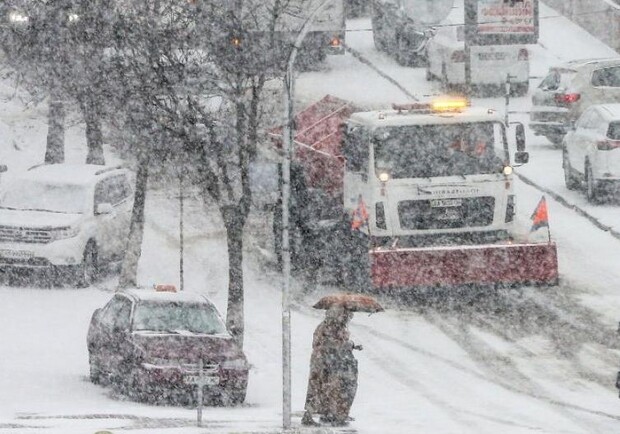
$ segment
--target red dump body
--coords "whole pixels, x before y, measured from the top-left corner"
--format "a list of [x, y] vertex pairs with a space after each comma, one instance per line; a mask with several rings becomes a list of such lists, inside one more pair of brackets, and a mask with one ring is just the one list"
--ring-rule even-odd
[[319, 101], [309, 106], [295, 116], [296, 131], [295, 138], [295, 160], [303, 164], [306, 184], [309, 188], [316, 188], [325, 191], [329, 196], [336, 197], [342, 195], [342, 186], [344, 171], [344, 162], [341, 151], [342, 137], [340, 126], [353, 112], [358, 111], [350, 102], [328, 95]]

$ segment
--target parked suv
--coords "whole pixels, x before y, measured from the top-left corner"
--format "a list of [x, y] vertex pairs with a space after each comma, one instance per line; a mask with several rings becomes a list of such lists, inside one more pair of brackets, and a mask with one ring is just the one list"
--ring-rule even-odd
[[93, 165], [54, 164], [34, 166], [3, 187], [0, 197], [0, 268], [4, 270], [11, 269], [32, 270], [41, 269], [54, 271], [54, 275], [73, 278], [77, 286], [87, 286], [93, 283], [102, 264], [122, 259], [128, 233], [133, 197], [129, 171], [120, 167]]
[[603, 198], [606, 193], [613, 192], [620, 181], [620, 104], [593, 105], [585, 111], [565, 137], [563, 148], [563, 163], [566, 186], [570, 189], [574, 189], [580, 186], [582, 181], [585, 185], [587, 198], [591, 202], [596, 202]]
[[104, 307], [95, 311], [92, 317], [87, 337], [91, 382], [97, 383], [110, 381], [127, 393], [148, 400], [159, 401], [164, 398], [184, 404], [195, 401], [197, 388], [202, 387], [204, 401], [238, 404], [245, 400], [248, 380], [249, 365], [243, 351], [227, 330], [216, 308], [205, 296], [187, 291], [179, 292], [171, 285], [157, 285], [152, 289], [133, 289], [117, 292]]
[[610, 59], [596, 59], [571, 61], [551, 68], [546, 76], [532, 95], [532, 106], [529, 125], [534, 134], [545, 136], [552, 144], [559, 146], [572, 123], [591, 105], [607, 103], [620, 102], [620, 57]]

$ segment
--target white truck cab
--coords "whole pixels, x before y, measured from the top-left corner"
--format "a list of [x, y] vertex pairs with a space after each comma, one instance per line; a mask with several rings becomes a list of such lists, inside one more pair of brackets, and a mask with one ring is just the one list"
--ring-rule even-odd
[[[476, 244], [509, 237], [514, 219], [515, 207], [511, 165], [506, 134], [506, 127], [501, 116], [492, 109], [470, 107], [464, 99], [440, 99], [428, 104], [393, 105], [394, 110], [353, 113], [346, 123], [344, 151], [346, 162], [344, 178], [344, 206], [351, 215], [364, 206], [369, 221], [360, 229], [372, 238], [374, 245], [391, 245], [396, 242], [401, 247], [407, 247], [440, 244]], [[516, 163], [525, 163], [528, 159], [520, 125]]]

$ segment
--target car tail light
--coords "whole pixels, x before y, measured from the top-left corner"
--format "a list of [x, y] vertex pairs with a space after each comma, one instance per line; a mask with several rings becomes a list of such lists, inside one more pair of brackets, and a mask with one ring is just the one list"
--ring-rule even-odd
[[336, 36], [332, 38], [329, 43], [329, 46], [333, 48], [337, 48], [341, 46], [341, 41], [339, 37]]
[[605, 140], [597, 142], [597, 149], [600, 150], [610, 150], [620, 148], [620, 140]]
[[454, 51], [451, 56], [451, 61], [455, 63], [461, 63], [465, 62], [465, 54], [463, 50], [456, 50], [458, 51]]
[[576, 93], [571, 93], [567, 94], [556, 94], [555, 97], [556, 102], [560, 103], [569, 104], [576, 102], [580, 99], [580, 94]]
[[529, 54], [527, 49], [523, 48], [519, 50], [518, 56], [518, 60], [521, 61], [527, 61], [529, 58]]

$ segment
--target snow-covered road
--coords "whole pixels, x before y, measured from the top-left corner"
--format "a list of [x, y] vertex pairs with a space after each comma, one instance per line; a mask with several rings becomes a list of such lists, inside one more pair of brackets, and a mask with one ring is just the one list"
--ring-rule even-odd
[[[389, 308], [377, 316], [356, 315], [351, 326], [352, 337], [365, 348], [358, 354], [361, 381], [353, 407], [350, 431], [362, 433], [399, 433], [422, 432], [445, 433], [612, 433], [620, 424], [620, 405], [614, 383], [620, 363], [620, 344], [615, 330], [620, 313], [620, 242], [568, 207], [547, 196], [552, 236], [558, 244], [561, 284], [553, 288], [528, 288], [482, 292], [454, 293], [444, 297], [427, 297], [403, 306], [388, 298], [380, 300]], [[281, 368], [280, 279], [253, 247], [246, 256], [246, 351], [253, 366], [246, 405], [235, 408], [206, 408], [203, 428], [194, 427], [195, 412], [190, 409], [149, 405], [128, 401], [111, 390], [89, 383], [85, 334], [92, 311], [107, 302], [115, 285], [114, 276], [87, 290], [0, 287], [0, 433], [93, 433], [104, 428], [113, 432], [158, 433], [277, 432], [281, 424]], [[227, 272], [224, 237], [217, 211], [204, 209], [199, 201], [190, 201], [187, 205], [186, 290], [205, 292], [224, 312]], [[407, 100], [398, 90], [349, 56], [329, 58], [327, 70], [301, 74], [297, 84], [298, 105], [314, 101], [328, 93], [372, 107]], [[149, 195], [147, 228], [139, 278], [143, 284], [178, 281], [177, 210], [159, 189]], [[532, 48], [532, 73], [540, 77], [552, 63], [565, 59], [614, 55], [611, 50], [549, 9], [542, 8], [541, 43]], [[620, 225], [619, 205], [588, 206], [581, 192], [570, 192], [563, 187], [560, 152], [542, 138], [527, 135], [531, 162], [518, 171], [613, 227]], [[44, 133], [42, 114], [14, 103], [0, 103], [10, 116], [0, 119], [0, 130], [6, 138], [0, 157], [20, 168], [40, 160]], [[322, 314], [309, 307], [328, 287], [304, 294], [302, 282], [294, 282], [295, 300], [293, 315], [293, 411], [303, 408], [312, 333]], [[368, 20], [351, 21], [348, 42], [416, 94], [438, 93], [437, 84], [424, 81], [424, 70], [399, 67], [392, 60], [373, 49]], [[529, 185], [517, 183], [519, 218], [526, 223], [542, 193]], [[246, 245], [268, 245], [269, 221], [258, 215], [253, 221]], [[75, 131], [69, 135], [69, 158], [82, 158], [81, 139]], [[516, 98], [512, 107], [516, 111], [528, 110], [530, 98]], [[484, 98], [476, 102], [503, 109], [503, 98]]]

